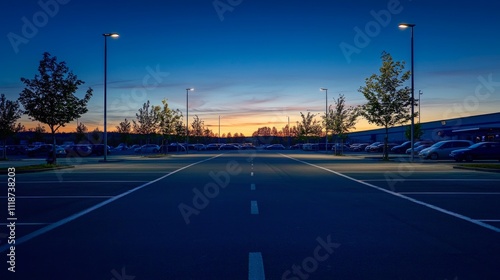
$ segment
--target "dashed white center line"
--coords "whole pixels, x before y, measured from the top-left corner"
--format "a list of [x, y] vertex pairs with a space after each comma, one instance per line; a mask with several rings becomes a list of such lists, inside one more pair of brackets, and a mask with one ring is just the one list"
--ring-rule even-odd
[[254, 176], [254, 172], [251, 172], [251, 176]]
[[248, 279], [251, 280], [264, 280], [265, 278], [263, 262], [262, 254], [259, 252], [250, 252], [249, 255], [249, 270]]
[[251, 184], [251, 186], [250, 187], [253, 192], [254, 190], [255, 192], [256, 188], [255, 184]]
[[251, 214], [254, 215], [258, 215], [259, 213], [257, 201], [251, 201]]

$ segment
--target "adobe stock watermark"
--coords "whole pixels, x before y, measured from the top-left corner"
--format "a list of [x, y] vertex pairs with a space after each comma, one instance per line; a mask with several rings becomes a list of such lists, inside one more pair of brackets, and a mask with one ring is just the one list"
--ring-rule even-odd
[[209, 172], [209, 176], [214, 181], [208, 183], [204, 186], [202, 191], [197, 188], [193, 188], [192, 190], [194, 194], [192, 201], [192, 206], [184, 203], [179, 203], [178, 208], [187, 226], [190, 224], [192, 215], [199, 215], [201, 210], [205, 209], [209, 204], [211, 199], [216, 198], [219, 194], [221, 189], [225, 188], [229, 185], [231, 180], [231, 176], [236, 176], [242, 172], [242, 167], [236, 161], [232, 160], [227, 163], [224, 170], [216, 173], [212, 171]]
[[[476, 87], [474, 93], [469, 95], [462, 100], [462, 102], [454, 103], [443, 112], [443, 120], [454, 116], [452, 115], [458, 115], [461, 117], [466, 117], [473, 113], [478, 111], [480, 107], [481, 103], [489, 99], [496, 90], [496, 88], [500, 87], [500, 82], [493, 81], [493, 75], [491, 72], [487, 77], [481, 76], [483, 75], [477, 77], [479, 82]], [[432, 134], [433, 140], [437, 140], [437, 138], [440, 138], [439, 133], [440, 129], [435, 129]], [[462, 123], [461, 118], [454, 125], [451, 129], [457, 129], [461, 127]]]
[[317, 237], [316, 240], [318, 244], [313, 251], [312, 256], [307, 257], [303, 259], [300, 265], [293, 264], [290, 270], [285, 271], [282, 275], [282, 280], [292, 280], [309, 279], [310, 275], [317, 271], [320, 262], [324, 262], [334, 253], [334, 249], [338, 248], [341, 244], [331, 242], [331, 235], [326, 236], [326, 242], [322, 237]]
[[135, 278], [135, 276], [131, 275], [127, 275], [125, 267], [122, 267], [121, 272], [121, 273], [114, 269], [110, 271], [113, 276], [114, 277], [110, 279], [112, 280], [134, 280]]
[[351, 56], [354, 54], [360, 54], [362, 50], [370, 44], [372, 39], [380, 34], [383, 28], [385, 28], [389, 25], [392, 20], [392, 15], [397, 15], [403, 11], [403, 7], [399, 0], [390, 0], [387, 4], [387, 8], [383, 10], [377, 12], [373, 10], [370, 11], [370, 15], [374, 18], [365, 24], [364, 29], [362, 29], [358, 26], [354, 27], [355, 34], [353, 38], [353, 43], [351, 44], [344, 41], [339, 44], [339, 46], [344, 56], [348, 63], [351, 63]]
[[225, 20], [224, 15], [227, 12], [233, 12], [235, 8], [236, 7], [240, 5], [243, 1], [244, 0], [214, 0], [212, 3], [215, 10], [221, 22]]
[[60, 6], [68, 4], [72, 0], [48, 0], [46, 1], [40, 0], [37, 2], [41, 9], [36, 12], [29, 18], [24, 15], [21, 19], [22, 24], [21, 28], [20, 33], [8, 32], [7, 37], [15, 53], [19, 53], [19, 46], [22, 44], [28, 44], [30, 39], [33, 39], [38, 33], [40, 29], [46, 26], [49, 22], [50, 18], [54, 17], [58, 14], [60, 10]]

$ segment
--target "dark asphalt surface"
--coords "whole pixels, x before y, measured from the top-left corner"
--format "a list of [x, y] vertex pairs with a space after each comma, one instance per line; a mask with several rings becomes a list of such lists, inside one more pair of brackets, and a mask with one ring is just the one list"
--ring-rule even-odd
[[[62, 173], [50, 172], [17, 175], [16, 196], [30, 196], [16, 200], [18, 223], [29, 223], [15, 228], [18, 241], [31, 232], [59, 225], [16, 246], [16, 273], [7, 272], [5, 238], [1, 239], [2, 279], [252, 279], [328, 279], [499, 279], [500, 233], [487, 228], [366, 185], [372, 185], [390, 191], [409, 194], [405, 196], [475, 219], [500, 220], [499, 187], [500, 174], [487, 174], [421, 164], [409, 165], [358, 160], [333, 161], [327, 155], [281, 155], [275, 152], [240, 153], [229, 152], [214, 158], [217, 154], [182, 155], [163, 159], [128, 160], [111, 164], [86, 164]], [[100, 203], [99, 207], [68, 222], [63, 220]], [[1, 222], [6, 221], [5, 193], [2, 197]], [[492, 193], [456, 196], [449, 191]], [[414, 192], [436, 192], [444, 192], [440, 195], [419, 194]], [[340, 172], [349, 178], [324, 170], [319, 167]], [[289, 158], [295, 158], [317, 165], [313, 166]], [[487, 223], [498, 228], [499, 222]], [[397, 183], [386, 178], [398, 178]], [[6, 233], [5, 225], [0, 233]]]

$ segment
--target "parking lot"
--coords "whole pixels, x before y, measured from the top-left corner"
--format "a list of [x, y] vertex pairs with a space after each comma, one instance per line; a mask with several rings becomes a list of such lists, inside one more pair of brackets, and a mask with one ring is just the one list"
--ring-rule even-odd
[[[246, 242], [260, 243], [248, 236], [260, 228], [266, 228], [268, 233], [275, 231], [274, 219], [283, 220], [278, 228], [305, 226], [298, 233], [290, 232], [290, 237], [263, 235], [256, 239], [268, 245], [261, 247], [265, 271], [257, 279], [279, 279], [287, 267], [275, 258], [284, 253], [274, 251], [272, 243], [281, 244], [283, 238], [291, 240], [306, 240], [306, 244], [297, 243], [289, 256], [300, 259], [312, 246], [309, 242], [329, 230], [337, 233], [336, 240], [345, 251], [354, 246], [348, 238], [364, 243], [364, 237], [343, 237], [343, 232], [352, 230], [353, 222], [378, 227], [374, 220], [347, 221], [350, 217], [339, 217], [343, 222], [334, 227], [321, 225], [323, 218], [306, 222], [289, 221], [285, 210], [298, 212], [294, 216], [307, 211], [322, 213], [319, 217], [332, 217], [331, 207], [344, 212], [348, 207], [338, 201], [339, 197], [363, 209], [371, 209], [384, 214], [380, 219], [380, 235], [389, 234], [385, 229], [394, 219], [410, 227], [404, 229], [416, 236], [433, 231], [432, 235], [448, 235], [447, 231], [455, 232], [448, 245], [477, 238], [476, 250], [483, 249], [483, 242], [489, 242], [489, 249], [483, 253], [488, 257], [500, 256], [500, 173], [455, 169], [453, 161], [419, 161], [411, 164], [406, 157], [397, 157], [389, 162], [383, 162], [371, 154], [353, 154], [344, 156], [300, 151], [231, 151], [224, 153], [206, 151], [200, 152], [172, 154], [166, 157], [150, 158], [132, 154], [111, 155], [111, 162], [99, 162], [100, 157], [61, 160], [75, 165], [74, 168], [52, 171], [16, 174], [15, 209], [17, 219], [15, 231], [18, 267], [26, 275], [30, 275], [23, 267], [39, 268], [46, 262], [37, 258], [48, 242], [52, 242], [61, 258], [73, 258], [74, 254], [66, 250], [62, 244], [70, 245], [72, 241], [93, 246], [96, 234], [109, 241], [122, 238], [98, 230], [120, 228], [131, 235], [145, 234], [153, 240], [165, 240], [155, 234], [155, 226], [140, 230], [128, 228], [135, 221], [168, 220], [166, 228], [161, 232], [178, 232], [188, 235], [181, 238], [186, 246], [201, 246], [196, 240], [205, 238], [227, 250], [246, 248]], [[207, 232], [209, 227], [225, 229], [226, 210], [233, 209], [236, 223], [256, 223], [243, 214], [243, 210], [233, 205], [241, 199], [247, 187], [252, 185], [266, 195], [255, 197], [261, 207], [263, 218], [275, 209], [271, 220], [259, 225], [256, 229], [240, 232], [244, 240], [241, 246], [219, 237], [199, 237], [188, 228]], [[201, 214], [192, 216], [194, 225], [186, 226], [177, 206], [192, 197], [192, 188], [206, 186], [208, 172], [223, 172], [232, 160], [250, 177], [239, 174], [230, 180], [232, 188], [214, 199], [212, 208]], [[117, 256], [115, 246], [112, 251], [104, 251], [109, 254], [104, 267], [88, 272], [110, 278], [125, 265], [140, 279], [148, 279], [147, 275], [159, 275], [140, 269], [122, 256]], [[436, 274], [435, 279], [462, 278], [479, 273], [479, 267], [487, 274], [493, 269], [489, 263], [476, 267], [475, 260], [469, 269], [441, 267], [428, 271]], [[0, 211], [0, 246], [4, 265], [9, 233], [6, 227], [9, 223], [6, 208]], [[206, 272], [185, 265], [171, 271], [174, 279], [196, 278]], [[346, 280], [347, 272], [323, 267], [314, 272], [315, 278], [323, 279], [335, 275]], [[228, 274], [239, 278], [250, 270], [248, 260]], [[401, 271], [384, 270], [380, 275], [405, 276], [402, 265]], [[218, 260], [196, 255], [197, 262], [210, 263]], [[462, 265], [464, 260], [451, 258], [446, 265]], [[158, 211], [156, 204], [160, 193], [163, 200], [159, 205], [166, 208]], [[16, 162], [25, 164], [44, 160], [40, 158]], [[356, 265], [347, 264], [344, 258], [337, 261], [345, 264], [344, 270]], [[26, 265], [30, 258], [37, 259], [39, 264]], [[364, 219], [365, 216], [352, 213], [352, 219]], [[219, 271], [216, 264], [210, 273], [217, 276]], [[422, 272], [410, 278], [433, 275]], [[202, 245], [208, 257], [214, 253]], [[123, 255], [138, 253], [135, 248], [130, 250]], [[0, 175], [0, 180], [7, 182], [8, 175]], [[2, 201], [7, 202], [7, 193], [0, 195]], [[374, 234], [374, 242], [380, 242], [382, 238]], [[288, 205], [287, 195], [291, 196], [292, 204]], [[286, 265], [293, 265], [293, 259], [287, 260]], [[303, 236], [296, 235], [303, 231], [309, 232]], [[297, 208], [303, 198], [305, 205]], [[137, 217], [137, 212], [149, 215]], [[463, 249], [455, 248], [460, 256]], [[369, 274], [360, 273], [358, 279]], [[397, 257], [397, 247], [395, 253], [390, 257]], [[374, 273], [368, 267], [366, 273]], [[81, 262], [82, 254], [75, 263]], [[8, 167], [4, 161], [2, 168]], [[444, 257], [438, 254], [434, 258]]]

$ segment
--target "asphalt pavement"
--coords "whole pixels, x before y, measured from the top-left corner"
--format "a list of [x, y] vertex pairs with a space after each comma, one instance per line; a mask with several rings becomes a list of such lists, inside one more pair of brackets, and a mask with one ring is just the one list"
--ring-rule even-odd
[[[86, 162], [71, 169], [38, 173], [15, 174], [15, 229], [9, 228], [7, 188], [1, 196], [0, 224], [1, 279], [300, 279], [497, 279], [499, 274], [500, 242], [500, 174], [453, 169], [450, 163], [411, 163], [404, 161], [388, 163], [356, 157], [335, 157], [331, 155], [298, 152], [248, 151], [249, 152], [202, 153], [155, 158], [125, 157], [120, 161], [110, 163]], [[8, 243], [13, 238], [16, 243], [13, 251]], [[9, 174], [0, 177], [7, 185]], [[15, 264], [15, 273], [8, 270]]]

